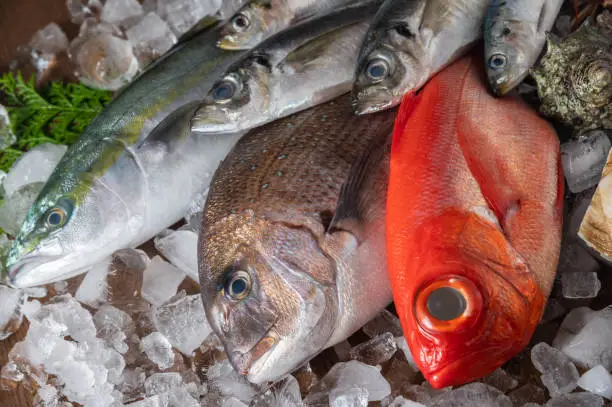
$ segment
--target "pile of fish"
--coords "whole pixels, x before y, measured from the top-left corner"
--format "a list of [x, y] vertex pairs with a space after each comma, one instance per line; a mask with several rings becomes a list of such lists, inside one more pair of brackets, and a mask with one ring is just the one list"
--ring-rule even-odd
[[[14, 347], [2, 372], [4, 386], [31, 386], [41, 406], [245, 406], [364, 406], [377, 401], [381, 406], [601, 406], [612, 400], [612, 280], [606, 273], [612, 253], [608, 156], [612, 126], [612, 15], [605, 1], [586, 5], [576, 1], [310, 0], [265, 1], [211, 3], [208, 12], [173, 30], [183, 38], [158, 60], [143, 51], [148, 67], [137, 75], [129, 63], [108, 89], [131, 80], [67, 151], [48, 153], [48, 145], [26, 153], [2, 182], [5, 191], [34, 198], [6, 256], [6, 286], [0, 286], [4, 338], [16, 330], [25, 316], [31, 325], [26, 338]], [[138, 24], [108, 0], [99, 16], [85, 21], [74, 50], [88, 41], [105, 41], [101, 53], [120, 37], [106, 23], [128, 30]], [[25, 164], [38, 154], [50, 164], [32, 195]], [[0, 220], [26, 211], [9, 199], [0, 210]], [[136, 248], [151, 240], [168, 262]], [[120, 66], [121, 52], [102, 57], [112, 66]], [[101, 66], [85, 55], [81, 68]], [[86, 84], [91, 70], [78, 74]]]

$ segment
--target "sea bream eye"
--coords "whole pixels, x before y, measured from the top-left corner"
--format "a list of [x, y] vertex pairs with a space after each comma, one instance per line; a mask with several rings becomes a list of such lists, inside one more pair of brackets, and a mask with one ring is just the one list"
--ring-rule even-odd
[[212, 92], [212, 96], [215, 102], [220, 103], [224, 103], [232, 99], [239, 89], [240, 85], [238, 81], [234, 78], [230, 76], [224, 79], [216, 85]]
[[236, 271], [227, 281], [225, 285], [225, 295], [234, 300], [240, 300], [245, 298], [250, 293], [251, 287], [251, 282], [249, 274], [243, 271]]
[[58, 207], [50, 209], [47, 215], [46, 219], [46, 223], [50, 226], [56, 227], [57, 226], [62, 226], [66, 221], [67, 215], [63, 208]]
[[379, 81], [383, 79], [389, 75], [390, 68], [388, 62], [384, 59], [380, 58], [371, 59], [366, 68], [366, 76], [370, 79], [374, 81]]
[[500, 69], [504, 67], [506, 65], [507, 61], [506, 57], [502, 54], [495, 54], [490, 57], [489, 62], [489, 67], [493, 69]]
[[234, 29], [238, 32], [241, 32], [247, 29], [250, 25], [250, 21], [247, 15], [243, 13], [238, 13], [237, 15], [233, 17], [232, 21], [232, 25]]

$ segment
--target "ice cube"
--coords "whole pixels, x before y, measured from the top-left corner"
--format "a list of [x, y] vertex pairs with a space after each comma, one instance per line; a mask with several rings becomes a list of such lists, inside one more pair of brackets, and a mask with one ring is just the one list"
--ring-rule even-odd
[[368, 401], [380, 401], [389, 395], [391, 391], [390, 385], [382, 375], [380, 371], [377, 367], [371, 366], [355, 360], [346, 362], [341, 362], [334, 365], [330, 370], [313, 389], [304, 401], [305, 404], [312, 403], [316, 400], [321, 400], [321, 394], [333, 390], [341, 391], [353, 388], [365, 388], [368, 392]]
[[405, 357], [408, 362], [415, 372], [419, 372], [419, 369], [412, 355], [406, 340], [404, 336], [400, 336], [402, 337], [397, 337], [395, 338], [397, 346], [398, 349], [401, 350]]
[[564, 245], [561, 249], [558, 267], [558, 273], [561, 275], [574, 272], [597, 272], [600, 268], [599, 264], [581, 244], [575, 242], [571, 242]]
[[329, 397], [329, 401], [330, 407], [368, 407], [368, 390], [364, 388], [346, 388], [344, 389], [334, 389], [330, 392]]
[[535, 345], [531, 351], [531, 356], [532, 362], [538, 371], [542, 373], [541, 378], [543, 384], [549, 391], [551, 395], [569, 393], [576, 388], [579, 375], [578, 371], [575, 365], [571, 362], [569, 358], [560, 351], [543, 342]]
[[596, 185], [601, 178], [603, 168], [606, 162], [609, 151], [612, 145], [607, 135], [603, 131], [597, 130], [578, 140], [574, 140], [561, 145], [561, 157], [564, 174], [571, 192], [578, 193]]
[[79, 36], [72, 41], [68, 50], [68, 54], [75, 67], [75, 74], [83, 84], [96, 88], [116, 91], [132, 80], [139, 70], [139, 63], [133, 52], [133, 48], [130, 42], [121, 38], [121, 31], [109, 24], [93, 25], [87, 19], [83, 24]]
[[50, 23], [35, 33], [29, 43], [30, 47], [35, 49], [42, 53], [54, 55], [66, 50], [69, 43], [68, 38], [61, 28], [55, 23]]
[[155, 328], [164, 335], [177, 350], [188, 356], [212, 333], [212, 329], [208, 323], [204, 310], [200, 294], [186, 296], [184, 291], [181, 291], [160, 308], [154, 309], [152, 317]]
[[583, 374], [578, 381], [578, 386], [589, 392], [602, 396], [609, 400], [612, 400], [612, 376], [602, 365], [598, 365]]
[[248, 404], [251, 400], [258, 392], [256, 387], [247, 381], [245, 377], [238, 374], [233, 368], [227, 359], [220, 362], [216, 363], [210, 367], [207, 374], [209, 382], [209, 386], [216, 392], [227, 397], [235, 397]]
[[107, 284], [107, 277], [112, 259], [109, 257], [96, 264], [88, 271], [75, 294], [75, 298], [82, 303], [97, 309], [105, 300]]
[[354, 347], [350, 350], [349, 355], [351, 359], [354, 359], [370, 365], [375, 365], [383, 363], [389, 360], [394, 355], [397, 350], [397, 345], [394, 337], [391, 332], [386, 332]]
[[200, 407], [199, 401], [193, 398], [190, 394], [185, 387], [181, 387], [172, 390], [168, 395], [168, 407]]
[[430, 402], [436, 398], [441, 396], [451, 391], [451, 387], [445, 387], [440, 389], [436, 389], [432, 388], [430, 384], [426, 381], [419, 385], [408, 385], [404, 388], [402, 393], [410, 399], [421, 403], [429, 405]]
[[61, 295], [67, 293], [68, 289], [68, 282], [64, 280], [60, 281], [58, 281], [53, 284], [53, 288], [55, 291], [56, 295]]
[[484, 378], [483, 377], [483, 382], [498, 389], [499, 390], [505, 393], [517, 387], [518, 385], [518, 380], [511, 376], [506, 371], [501, 368], [498, 368], [490, 374]]
[[23, 312], [22, 308], [26, 299], [25, 293], [21, 290], [11, 288], [0, 284], [0, 340], [4, 340], [13, 334], [21, 325], [23, 318]]
[[433, 407], [454, 406], [505, 407], [512, 407], [513, 405], [509, 398], [499, 390], [482, 383], [475, 382], [463, 386], [441, 395], [434, 398], [429, 406]]
[[296, 378], [290, 375], [273, 386], [271, 390], [271, 397], [266, 407], [302, 407], [302, 399], [298, 382]]
[[137, 0], [107, 0], [102, 10], [101, 16], [101, 20], [114, 24], [123, 28], [125, 28], [135, 21], [140, 16], [143, 14], [143, 8]]
[[158, 0], [157, 5], [158, 12], [163, 19], [166, 20], [176, 35], [180, 36], [185, 33], [203, 18], [208, 15], [212, 15], [219, 10], [221, 4], [221, 0]]
[[249, 406], [238, 399], [234, 397], [226, 397], [222, 400], [221, 405], [221, 407], [247, 407]]
[[154, 332], [143, 338], [141, 342], [141, 348], [145, 353], [149, 359], [158, 365], [160, 369], [164, 370], [170, 368], [174, 363], [174, 353], [171, 345], [167, 338], [158, 332]]
[[145, 382], [145, 389], [147, 396], [150, 396], [158, 394], [167, 393], [174, 389], [182, 386], [183, 382], [180, 373], [173, 372], [171, 373], [156, 373], [147, 378]]
[[145, 388], [144, 386], [146, 378], [146, 374], [143, 368], [139, 367], [133, 368], [135, 369], [128, 368], [124, 370], [123, 375], [123, 381], [121, 385], [120, 389], [123, 394], [123, 401], [126, 402], [139, 398], [145, 395]]
[[392, 400], [388, 407], [426, 407], [424, 404], [410, 400], [407, 399], [401, 396], [397, 396], [396, 398]]
[[85, 19], [99, 15], [102, 9], [102, 4], [100, 0], [67, 0], [66, 3], [68, 10], [70, 14], [71, 21], [76, 24], [81, 24]]
[[391, 387], [393, 396], [400, 393], [398, 393], [407, 383], [413, 383], [417, 377], [418, 373], [401, 355], [401, 353], [396, 353], [388, 363], [383, 367], [382, 374], [389, 383]]
[[8, 196], [14, 193], [22, 187], [28, 184], [39, 182], [46, 182], [53, 171], [63, 156], [67, 149], [66, 145], [58, 145], [50, 143], [43, 143], [24, 153], [12, 166], [3, 183], [5, 194]]
[[559, 349], [581, 368], [586, 369], [595, 367], [603, 362], [602, 358], [612, 349], [612, 307], [609, 306], [598, 311], [594, 311], [586, 307], [581, 307], [571, 310], [562, 323], [553, 342], [553, 346]]
[[140, 63], [140, 67], [144, 67], [167, 52], [178, 40], [166, 22], [153, 12], [149, 12], [142, 20], [126, 31], [126, 35], [134, 47], [134, 52]]
[[157, 12], [157, 0], [143, 0], [141, 4], [145, 13], [152, 12]]
[[12, 130], [9, 115], [7, 110], [4, 106], [0, 104], [0, 151], [4, 150], [16, 142], [16, 137]]
[[199, 281], [198, 273], [197, 250], [198, 235], [192, 231], [186, 230], [179, 230], [175, 231], [167, 230], [158, 235], [154, 240], [155, 247], [161, 253], [173, 264], [195, 281]]
[[0, 207], [0, 227], [9, 234], [15, 236], [18, 232], [26, 217], [27, 213], [38, 195], [44, 184], [43, 182], [35, 182], [23, 186], [9, 196], [5, 198]]
[[57, 389], [55, 387], [48, 385], [43, 385], [38, 388], [37, 395], [40, 401], [38, 405], [41, 407], [57, 407], [59, 402]]
[[570, 299], [578, 299], [595, 298], [601, 289], [601, 283], [599, 280], [596, 272], [566, 272], [561, 275], [562, 291], [564, 297]]
[[362, 327], [363, 332], [371, 338], [384, 334], [386, 332], [390, 332], [395, 337], [403, 337], [404, 335], [399, 319], [385, 308], [384, 310]]
[[544, 389], [532, 383], [528, 383], [508, 393], [509, 397], [515, 406], [522, 406], [527, 403], [533, 403], [542, 404], [546, 402], [547, 398], [546, 393]]
[[30, 287], [23, 289], [24, 293], [26, 294], [28, 298], [43, 298], [47, 296], [47, 291], [46, 287], [42, 286], [38, 286], [40, 287]]
[[544, 407], [603, 407], [604, 403], [603, 399], [599, 396], [591, 393], [583, 392], [581, 393], [576, 393], [559, 395], [555, 396], [546, 403]]
[[189, 213], [185, 216], [184, 220], [186, 224], [180, 227], [179, 230], [189, 230], [197, 234], [199, 234], [201, 227], [203, 216], [203, 212], [196, 212], [198, 213], [189, 214]]
[[123, 355], [128, 349], [128, 345], [125, 340], [131, 337], [135, 331], [135, 326], [130, 316], [124, 312], [110, 305], [105, 304], [94, 314], [93, 319], [95, 325], [98, 331], [98, 337], [102, 339], [109, 347], [112, 347]]
[[176, 294], [176, 290], [186, 275], [177, 268], [164, 260], [159, 256], [155, 256], [144, 272], [143, 277], [143, 282], [141, 292], [143, 298], [155, 306], [160, 306], [171, 297]]
[[130, 403], [125, 406], [129, 407], [165, 407], [165, 404], [161, 401], [159, 396], [155, 395], [155, 396], [145, 398], [145, 399]]

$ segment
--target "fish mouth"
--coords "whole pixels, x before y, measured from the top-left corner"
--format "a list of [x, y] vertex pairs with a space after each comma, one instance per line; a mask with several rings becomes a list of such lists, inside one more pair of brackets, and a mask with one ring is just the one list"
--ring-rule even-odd
[[45, 256], [38, 255], [24, 258], [12, 264], [6, 266], [7, 274], [6, 272], [5, 283], [13, 288], [27, 288], [42, 285], [61, 279], [61, 275], [51, 281], [43, 280], [34, 280], [31, 277], [39, 267], [45, 264], [52, 263], [63, 257], [61, 256]]
[[280, 337], [275, 330], [273, 325], [251, 349], [245, 352], [234, 351], [229, 355], [230, 362], [236, 371], [243, 376], [247, 376], [255, 363], [259, 361], [280, 341]]
[[391, 91], [385, 87], [376, 86], [370, 87], [360, 90], [355, 89], [353, 92], [353, 96], [351, 101], [356, 115], [362, 115], [379, 112], [393, 107], [395, 99]]
[[488, 347], [471, 353], [441, 368], [429, 372], [423, 371], [423, 374], [432, 387], [438, 389], [449, 386], [456, 386], [477, 380], [488, 375], [505, 363], [523, 348], [523, 344], [516, 342], [504, 347]]
[[245, 49], [245, 48], [239, 45], [239, 44], [234, 37], [234, 36], [228, 34], [228, 35], [223, 36], [216, 42], [216, 46], [221, 49], [231, 51], [239, 51]]
[[208, 134], [231, 133], [238, 131], [235, 123], [229, 122], [224, 114], [215, 114], [209, 111], [203, 110], [196, 113], [191, 121], [191, 131], [196, 134]]

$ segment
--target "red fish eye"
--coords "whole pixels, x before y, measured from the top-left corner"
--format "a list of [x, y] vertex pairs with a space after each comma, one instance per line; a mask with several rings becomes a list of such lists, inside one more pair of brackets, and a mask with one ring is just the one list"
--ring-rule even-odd
[[459, 276], [452, 275], [442, 277], [428, 284], [417, 293], [415, 307], [415, 312], [418, 323], [429, 331], [447, 332], [465, 328], [471, 322], [475, 321], [483, 308], [483, 298], [478, 288], [469, 279]]

